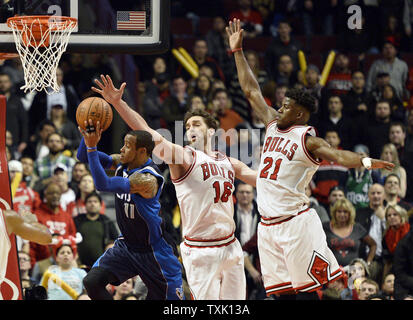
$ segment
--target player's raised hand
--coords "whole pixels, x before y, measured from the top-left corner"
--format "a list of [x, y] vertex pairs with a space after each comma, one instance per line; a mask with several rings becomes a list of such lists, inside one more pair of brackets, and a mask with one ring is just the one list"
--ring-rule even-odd
[[393, 163], [377, 159], [371, 159], [372, 162], [371, 169], [379, 169], [383, 168], [390, 171], [396, 166]]
[[100, 76], [101, 80], [95, 79], [95, 84], [101, 89], [99, 89], [95, 87], [91, 87], [92, 91], [93, 91], [100, 94], [106, 101], [113, 105], [115, 105], [121, 101], [126, 85], [125, 81], [119, 89], [115, 87], [110, 76], [108, 75], [105, 76], [103, 75]]
[[232, 22], [231, 20], [226, 28], [227, 36], [228, 34], [229, 43], [231, 50], [236, 50], [234, 49], [242, 48], [243, 36], [243, 29], [241, 29], [241, 23], [239, 19], [234, 18]]
[[82, 129], [79, 125], [78, 129], [84, 138], [85, 144], [88, 148], [92, 148], [96, 147], [101, 138], [101, 135], [103, 131], [101, 128], [100, 123], [98, 120], [95, 127], [92, 120], [90, 118], [89, 120], [89, 126], [86, 120], [84, 123], [85, 127], [89, 129], [86, 130]]

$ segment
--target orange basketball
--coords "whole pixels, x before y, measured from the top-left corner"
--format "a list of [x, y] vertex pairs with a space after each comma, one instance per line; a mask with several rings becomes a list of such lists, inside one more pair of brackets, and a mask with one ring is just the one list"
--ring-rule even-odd
[[[94, 126], [96, 126], [98, 120], [100, 123], [100, 127], [105, 131], [109, 127], [111, 123], [113, 118], [113, 114], [111, 106], [104, 99], [97, 97], [91, 97], [85, 99], [78, 105], [76, 113], [76, 120], [78, 124], [81, 128], [85, 130], [89, 129], [89, 119], [92, 119]], [[88, 127], [85, 128], [84, 121], [88, 121]]]

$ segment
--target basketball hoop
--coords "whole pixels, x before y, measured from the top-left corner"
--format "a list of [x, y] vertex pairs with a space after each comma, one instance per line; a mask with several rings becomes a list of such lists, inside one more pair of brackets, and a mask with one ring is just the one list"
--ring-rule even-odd
[[54, 93], [59, 91], [56, 74], [57, 68], [62, 55], [65, 51], [71, 34], [77, 24], [77, 19], [69, 17], [57, 16], [16, 16], [8, 19], [7, 24], [12, 29], [17, 51], [21, 59], [24, 71], [25, 85], [19, 88], [25, 92], [41, 91], [43, 90], [49, 94]]

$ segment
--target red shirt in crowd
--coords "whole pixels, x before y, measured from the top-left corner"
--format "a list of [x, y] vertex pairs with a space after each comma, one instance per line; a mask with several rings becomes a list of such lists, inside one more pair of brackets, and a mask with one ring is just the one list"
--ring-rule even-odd
[[241, 11], [235, 11], [230, 14], [230, 20], [231, 22], [234, 18], [239, 20], [244, 23], [258, 24], [262, 25], [263, 23], [262, 18], [259, 12], [254, 10], [249, 10], [248, 13], [248, 15], [244, 15]]
[[21, 182], [19, 185], [13, 198], [13, 209], [17, 212], [28, 211], [33, 213], [37, 207], [39, 207], [41, 203], [40, 197], [38, 193], [29, 187], [27, 187], [26, 182]]
[[[56, 234], [62, 236], [63, 238], [67, 238], [70, 236], [76, 237], [76, 229], [75, 224], [70, 214], [66, 211], [59, 207], [59, 211], [55, 213], [43, 202], [34, 212], [38, 219], [39, 223], [47, 226], [52, 235]], [[32, 242], [30, 242], [30, 253], [32, 266], [37, 261], [49, 258], [51, 254], [49, 246], [40, 245]]]

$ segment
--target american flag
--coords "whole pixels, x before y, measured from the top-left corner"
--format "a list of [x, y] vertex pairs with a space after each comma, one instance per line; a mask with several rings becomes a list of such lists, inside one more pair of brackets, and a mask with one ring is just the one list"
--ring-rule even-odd
[[146, 12], [144, 11], [118, 11], [117, 14], [117, 30], [145, 30], [146, 28]]

